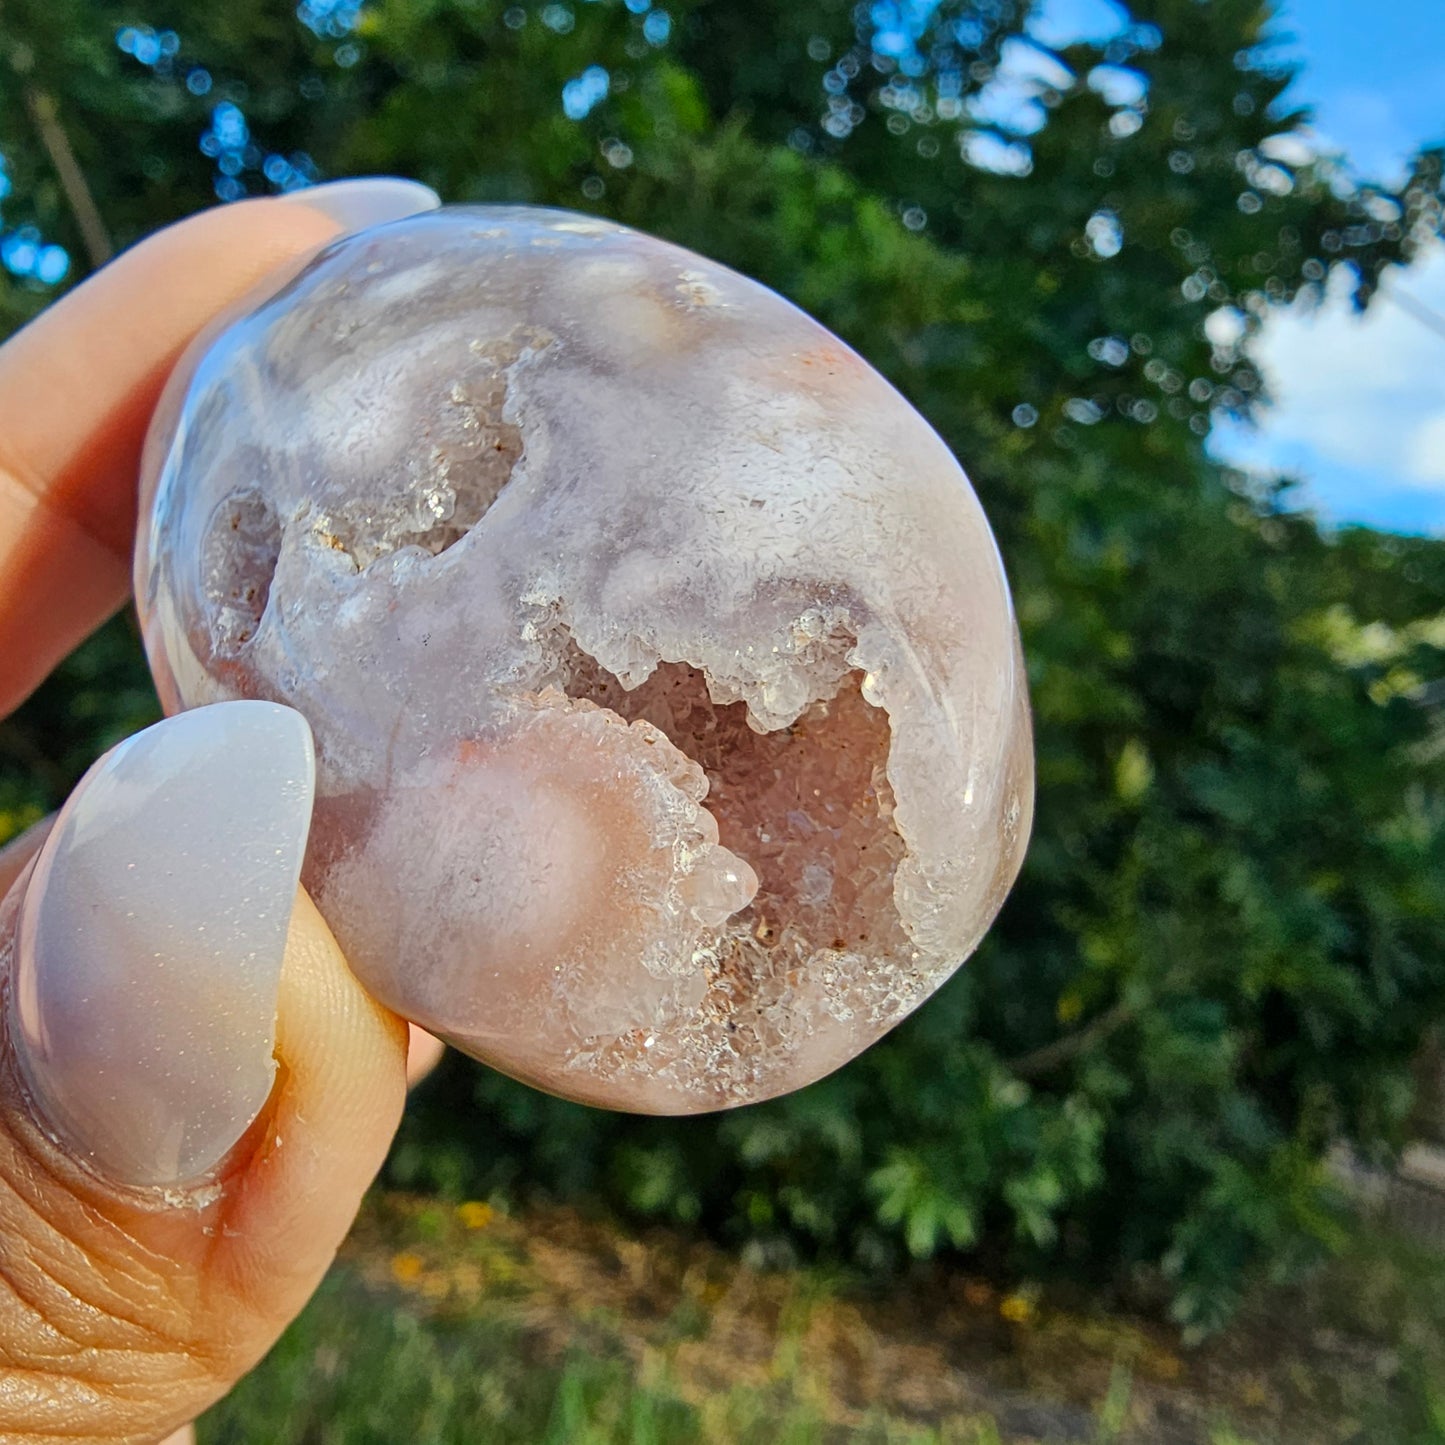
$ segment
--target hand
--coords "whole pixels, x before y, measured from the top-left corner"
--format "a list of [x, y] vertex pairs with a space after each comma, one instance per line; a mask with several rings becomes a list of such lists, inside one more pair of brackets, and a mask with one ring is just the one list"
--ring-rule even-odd
[[[0, 976], [0, 1439], [151, 1443], [196, 1416], [259, 1359], [319, 1283], [387, 1149], [404, 1101], [407, 1027], [361, 992], [324, 922], [295, 883], [310, 821], [310, 735], [298, 713], [246, 701], [182, 714], [122, 744], [91, 770], [61, 814], [0, 854]], [[436, 197], [404, 182], [369, 182], [238, 204], [192, 218], [137, 245], [0, 348], [0, 715], [18, 705], [57, 661], [122, 602], [127, 592], [140, 441], [162, 385], [186, 343], [220, 310], [345, 230], [431, 207]]]

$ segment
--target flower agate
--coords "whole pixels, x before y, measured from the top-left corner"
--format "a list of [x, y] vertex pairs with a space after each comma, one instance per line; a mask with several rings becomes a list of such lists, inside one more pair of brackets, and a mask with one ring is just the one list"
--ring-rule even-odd
[[168, 711], [241, 696], [286, 702], [310, 719], [317, 751], [317, 798], [304, 879], [365, 985], [382, 1002], [483, 1061], [561, 1096], [619, 1108], [678, 1114], [751, 1102], [806, 1084], [845, 1063], [926, 999], [976, 947], [1019, 869], [1032, 810], [1032, 758], [1025, 681], [1006, 581], [985, 517], [959, 465], [923, 419], [860, 357], [773, 292], [695, 254], [604, 221], [535, 208], [451, 208], [359, 233], [326, 248], [279, 291], [211, 329], [173, 376], [148, 441], [136, 577], [148, 651]]

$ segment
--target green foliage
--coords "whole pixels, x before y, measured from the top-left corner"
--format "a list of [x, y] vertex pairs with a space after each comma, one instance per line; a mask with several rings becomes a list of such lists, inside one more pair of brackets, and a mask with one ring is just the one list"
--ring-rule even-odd
[[[129, 6], [6, 0], [4, 64], [58, 101], [101, 211], [120, 242], [200, 204], [215, 176], [196, 142], [221, 99], [243, 107], [258, 149], [234, 153], [235, 184], [259, 191], [267, 152], [323, 171], [417, 174], [453, 200], [525, 200], [598, 209], [724, 259], [790, 295], [857, 346], [915, 401], [968, 464], [1008, 559], [1029, 660], [1038, 738], [1040, 810], [1024, 879], [970, 967], [884, 1045], [801, 1095], [709, 1121], [644, 1120], [593, 1114], [454, 1060], [421, 1100], [394, 1155], [394, 1175], [442, 1188], [599, 1192], [639, 1213], [708, 1226], [773, 1258], [822, 1251], [881, 1269], [944, 1250], [985, 1249], [1031, 1269], [1167, 1280], [1179, 1322], [1201, 1332], [1224, 1320], [1252, 1270], [1288, 1270], [1338, 1241], [1321, 1155], [1340, 1136], [1375, 1151], [1398, 1146], [1411, 1101], [1410, 1062], [1427, 1027], [1445, 1013], [1445, 828], [1439, 700], [1445, 547], [1350, 529], [1331, 534], [1213, 462], [1202, 447], [1211, 412], [1249, 415], [1262, 383], [1238, 348], [1211, 340], [1204, 319], [1228, 306], [1251, 328], [1270, 305], [1320, 290], [1330, 266], [1352, 263], [1360, 297], [1441, 223], [1442, 152], [1426, 153], [1398, 195], [1350, 181], [1328, 162], [1289, 164], [1272, 138], [1296, 125], [1278, 104], [1290, 75], [1269, 60], [1264, 0], [1138, 0], [1124, 40], [1065, 52], [1022, 176], [980, 170], [969, 110], [1026, 7], [947, 0], [931, 16], [914, 64], [878, 56], [843, 0], [676, 0], [668, 37], [620, 0], [511, 4], [496, 0], [370, 0], [353, 33], [324, 38], [258, 0], [205, 7], [155, 0], [144, 19], [179, 32], [178, 55], [148, 68], [111, 46], [112, 25], [137, 23]], [[53, 804], [86, 752], [139, 718], [135, 661], [117, 662], [114, 632], [7, 727], [0, 809]], [[79, 235], [16, 85], [0, 88], [0, 147], [35, 222], [79, 253]], [[579, 121], [562, 114], [562, 87], [595, 64], [610, 72], [610, 93]], [[1086, 79], [1100, 60], [1133, 73], [1148, 102], [1111, 105]], [[0, 301], [16, 317], [36, 298], [12, 286]], [[93, 702], [103, 675], [114, 705]]]

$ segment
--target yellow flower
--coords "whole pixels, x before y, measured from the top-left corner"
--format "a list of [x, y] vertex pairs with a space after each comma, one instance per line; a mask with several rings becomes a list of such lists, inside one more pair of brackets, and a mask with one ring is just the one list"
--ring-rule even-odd
[[468, 1201], [457, 1206], [456, 1213], [459, 1220], [467, 1230], [478, 1230], [486, 1228], [493, 1219], [493, 1211], [489, 1204], [478, 1201]]
[[415, 1253], [399, 1253], [391, 1259], [391, 1272], [397, 1281], [404, 1284], [414, 1283], [420, 1276], [423, 1270], [423, 1260]]
[[999, 1312], [1002, 1317], [1012, 1323], [1022, 1325], [1031, 1322], [1036, 1312], [1034, 1304], [1022, 1295], [1012, 1294], [1005, 1297], [999, 1304]]
[[1145, 1359], [1146, 1367], [1158, 1378], [1171, 1381], [1179, 1379], [1183, 1372], [1183, 1362], [1178, 1356], [1167, 1350], [1157, 1349], [1149, 1351]]

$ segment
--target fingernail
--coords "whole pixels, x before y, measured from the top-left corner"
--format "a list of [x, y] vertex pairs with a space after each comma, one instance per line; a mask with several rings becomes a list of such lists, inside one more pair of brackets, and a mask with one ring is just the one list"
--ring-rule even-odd
[[395, 177], [368, 177], [341, 180], [289, 192], [282, 198], [285, 202], [299, 204], [326, 214], [350, 231], [356, 231], [438, 208], [442, 201], [436, 192], [419, 182]]
[[19, 1063], [41, 1121], [60, 1144], [120, 1184], [173, 1186], [200, 1180], [222, 1160], [256, 1118], [272, 1087], [278, 982], [313, 804], [314, 760], [309, 727], [295, 710], [266, 702], [238, 701], [203, 707], [163, 721], [113, 748], [89, 771], [63, 809], [39, 857], [19, 912], [10, 1003], [12, 1032]]

